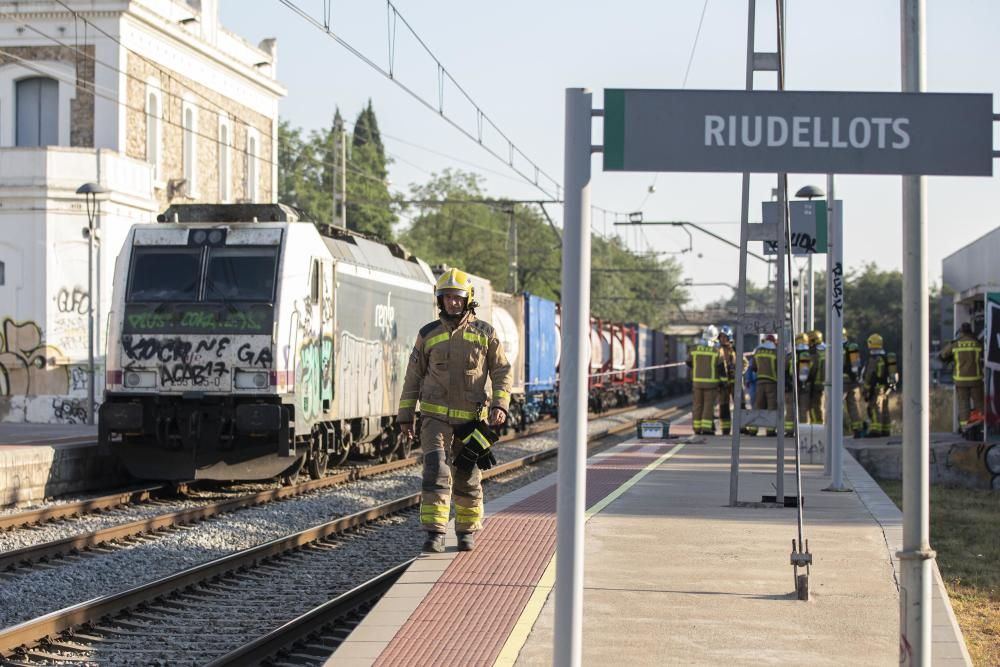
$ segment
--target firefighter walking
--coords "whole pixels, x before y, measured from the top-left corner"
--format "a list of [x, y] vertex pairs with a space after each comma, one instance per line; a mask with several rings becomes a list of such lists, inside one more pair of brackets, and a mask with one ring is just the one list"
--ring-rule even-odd
[[[733, 346], [733, 330], [727, 325], [720, 326], [718, 358], [719, 376], [719, 418], [722, 435], [731, 435], [732, 413], [731, 404], [734, 392], [737, 363], [735, 350]], [[741, 400], [740, 407], [744, 407]]]
[[[482, 528], [483, 506], [480, 468], [487, 469], [493, 460], [490, 448], [496, 437], [482, 420], [485, 405], [489, 405], [488, 424], [499, 427], [507, 420], [512, 374], [502, 346], [492, 326], [476, 318], [473, 286], [466, 273], [451, 268], [438, 279], [435, 290], [439, 308], [439, 319], [424, 326], [419, 333], [409, 359], [399, 405], [398, 419], [403, 437], [412, 438], [418, 401], [420, 416], [420, 443], [423, 456], [423, 469], [420, 520], [427, 537], [423, 549], [429, 552], [443, 552], [452, 494], [456, 505], [455, 527], [459, 550], [470, 551], [474, 548], [474, 534]], [[487, 376], [492, 382], [492, 397], [486, 395]]]
[[689, 351], [685, 364], [691, 369], [693, 401], [692, 424], [695, 435], [714, 435], [714, 413], [716, 401], [719, 392], [718, 353], [713, 343], [717, 334], [713, 325], [705, 329], [702, 338], [694, 348]]
[[[945, 363], [954, 362], [953, 376], [958, 410], [959, 430], [963, 433], [969, 424], [982, 419], [984, 404], [983, 363], [983, 345], [975, 335], [970, 323], [966, 322], [961, 324], [958, 337], [945, 346], [938, 356]], [[970, 420], [970, 400], [973, 411], [976, 415], [976, 420]]]

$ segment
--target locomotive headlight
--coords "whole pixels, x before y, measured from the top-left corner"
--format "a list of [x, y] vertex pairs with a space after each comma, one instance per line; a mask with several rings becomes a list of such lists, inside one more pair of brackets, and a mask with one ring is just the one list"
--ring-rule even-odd
[[124, 373], [124, 386], [127, 388], [155, 388], [156, 384], [156, 371], [141, 371], [129, 370]]
[[269, 371], [246, 371], [237, 369], [235, 373], [234, 386], [238, 389], [266, 389], [269, 385]]

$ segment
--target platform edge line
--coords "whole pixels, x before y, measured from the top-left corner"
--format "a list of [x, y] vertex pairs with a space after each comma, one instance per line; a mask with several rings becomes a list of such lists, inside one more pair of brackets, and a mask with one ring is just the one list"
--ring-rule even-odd
[[[494, 662], [492, 667], [513, 667], [534, 626], [555, 583], [556, 554], [550, 560], [542, 576], [536, 584], [533, 592]], [[592, 506], [585, 514], [585, 521], [600, 512], [649, 473], [682, 449], [688, 443], [678, 443], [669, 451], [647, 465], [616, 489]]]

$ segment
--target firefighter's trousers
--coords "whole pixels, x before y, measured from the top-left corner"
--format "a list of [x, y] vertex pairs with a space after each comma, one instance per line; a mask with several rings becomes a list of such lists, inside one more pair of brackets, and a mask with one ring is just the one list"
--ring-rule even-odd
[[[813, 424], [824, 424], [825, 412], [824, 403], [825, 387], [822, 385], [813, 385], [808, 392], [809, 412], [809, 421]], [[800, 394], [800, 400], [804, 397]]]
[[867, 411], [869, 423], [868, 435], [879, 436], [888, 436], [891, 432], [891, 420], [889, 414], [889, 407], [888, 394], [885, 387], [880, 386], [876, 386], [871, 399], [867, 404]]
[[970, 399], [972, 404], [972, 408], [982, 413], [984, 409], [984, 391], [982, 382], [978, 382], [972, 385], [966, 386], [955, 385], [955, 394], [957, 402], [957, 409], [960, 429], [964, 429], [968, 425], [970, 412]]
[[[785, 413], [784, 428], [786, 433], [793, 433], [795, 429], [795, 421], [791, 418], [795, 414], [794, 407], [794, 392], [788, 389], [785, 393]], [[798, 397], [798, 423], [808, 423], [809, 411], [809, 394], [807, 389], [799, 388]]]
[[848, 384], [846, 381], [844, 387], [844, 393], [845, 413], [849, 421], [848, 425], [850, 430], [856, 433], [860, 432], [863, 427], [863, 417], [860, 399], [860, 387], [855, 383]]
[[[762, 410], [773, 410], [776, 414], [778, 409], [777, 386], [775, 382], [764, 380], [758, 378], [754, 406], [755, 409]], [[768, 436], [776, 436], [776, 428], [767, 428], [766, 432]], [[752, 432], [759, 433], [758, 429], [754, 428]]]
[[718, 391], [718, 386], [703, 386], [693, 385], [693, 399], [692, 426], [695, 433], [714, 433], [714, 412]]
[[422, 527], [429, 532], [445, 533], [449, 519], [451, 495], [454, 495], [456, 510], [455, 528], [457, 533], [478, 531], [482, 528], [483, 498], [480, 469], [474, 465], [469, 473], [459, 470], [452, 465], [463, 444], [453, 435], [453, 426], [437, 419], [423, 417], [421, 421], [420, 430], [421, 450], [423, 454], [423, 470], [420, 518]]
[[723, 434], [728, 434], [731, 432], [732, 420], [731, 403], [734, 386], [733, 384], [720, 384], [718, 397], [719, 403], [719, 415], [720, 427]]

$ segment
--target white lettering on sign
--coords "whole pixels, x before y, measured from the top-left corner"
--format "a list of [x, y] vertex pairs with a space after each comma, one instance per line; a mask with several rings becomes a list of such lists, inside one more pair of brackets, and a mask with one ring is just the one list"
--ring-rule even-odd
[[818, 116], [793, 116], [790, 121], [782, 116], [738, 115], [725, 116], [708, 114], [704, 116], [704, 146], [756, 148], [764, 143], [769, 147], [818, 148], [890, 149], [901, 150], [909, 147], [911, 141], [908, 129], [910, 122], [908, 118], [868, 117], [857, 117], [846, 119], [835, 117], [828, 119]]
[[391, 336], [395, 325], [395, 310], [391, 303], [391, 291], [387, 296], [386, 304], [376, 304], [375, 309], [375, 328], [381, 330], [387, 336]]

